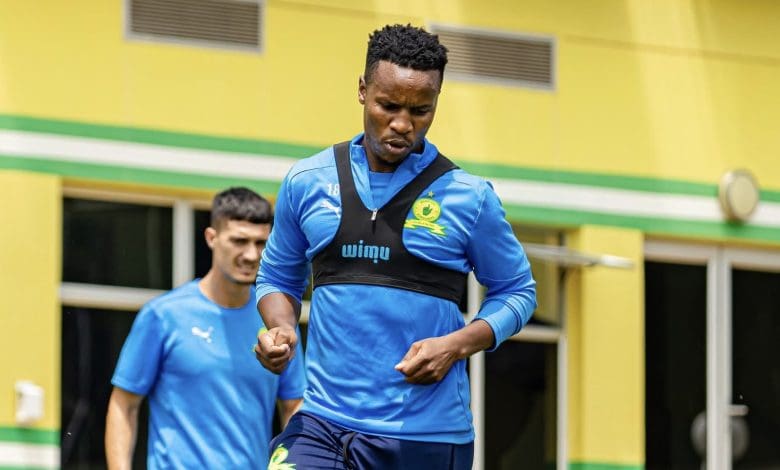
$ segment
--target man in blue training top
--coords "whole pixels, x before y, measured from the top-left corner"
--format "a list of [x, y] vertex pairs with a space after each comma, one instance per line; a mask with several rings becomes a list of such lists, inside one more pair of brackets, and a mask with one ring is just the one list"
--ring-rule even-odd
[[[495, 348], [525, 325], [536, 306], [535, 285], [528, 261], [508, 222], [498, 197], [487, 182], [454, 166], [425, 137], [434, 117], [448, 56], [437, 37], [411, 25], [386, 26], [370, 35], [365, 70], [359, 81], [358, 96], [363, 108], [363, 134], [296, 163], [283, 182], [277, 199], [275, 228], [264, 254], [257, 281], [258, 308], [269, 330], [259, 336], [255, 350], [259, 361], [272, 372], [284, 371], [298, 342], [296, 314], [311, 265], [314, 288], [308, 327], [307, 356], [307, 384], [302, 411], [293, 417], [284, 432], [273, 440], [270, 469], [471, 469], [474, 437], [465, 359], [475, 352]], [[476, 319], [466, 326], [458, 305], [471, 270], [488, 291]]]
[[145, 395], [149, 397], [150, 413], [147, 465], [149, 469], [170, 468], [257, 469], [267, 461], [275, 405], [278, 399], [281, 420], [284, 425], [300, 406], [305, 384], [302, 354], [297, 355], [281, 375], [272, 374], [258, 364], [252, 352], [258, 332], [264, 327], [256, 311], [256, 299], [252, 288], [262, 253], [271, 230], [272, 212], [269, 202], [247, 188], [230, 188], [216, 195], [213, 201], [210, 226], [205, 231], [205, 239], [212, 252], [212, 266], [208, 273], [149, 302], [139, 313], [121, 352], [112, 381], [114, 388], [110, 399], [106, 421], [105, 447], [109, 469], [131, 469], [140, 405]]

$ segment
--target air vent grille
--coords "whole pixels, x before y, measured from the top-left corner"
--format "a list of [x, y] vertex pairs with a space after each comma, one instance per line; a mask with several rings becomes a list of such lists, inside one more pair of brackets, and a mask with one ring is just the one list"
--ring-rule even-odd
[[513, 85], [549, 88], [554, 88], [554, 41], [549, 38], [506, 34], [502, 33], [445, 27], [430, 28], [448, 49], [448, 63], [445, 74], [456, 79], [496, 82]]
[[247, 48], [259, 50], [261, 46], [260, 23], [262, 8], [260, 1], [221, 0], [128, 0], [129, 33], [131, 37], [138, 37], [146, 39], [157, 39], [180, 42], [194, 42], [216, 46]]

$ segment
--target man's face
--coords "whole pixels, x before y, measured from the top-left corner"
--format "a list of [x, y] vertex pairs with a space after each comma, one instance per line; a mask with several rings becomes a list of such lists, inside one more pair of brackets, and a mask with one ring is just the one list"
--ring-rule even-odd
[[234, 283], [243, 285], [254, 284], [262, 252], [271, 230], [270, 224], [257, 224], [246, 221], [232, 220], [218, 222], [218, 228], [208, 227], [205, 233], [207, 243], [212, 250], [212, 267], [228, 281]]
[[393, 171], [413, 150], [419, 152], [422, 148], [424, 138], [434, 118], [441, 82], [439, 70], [421, 71], [399, 66], [387, 61], [380, 61], [366, 83], [365, 77], [361, 77], [359, 83], [359, 101], [364, 107], [364, 143], [370, 168], [374, 171], [387, 172]]

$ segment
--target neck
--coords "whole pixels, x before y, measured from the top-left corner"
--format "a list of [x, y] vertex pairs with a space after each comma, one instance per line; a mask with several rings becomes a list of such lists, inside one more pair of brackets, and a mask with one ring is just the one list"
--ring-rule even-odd
[[221, 306], [231, 308], [236, 308], [245, 305], [250, 296], [250, 285], [240, 284], [227, 279], [212, 268], [199, 282], [199, 287], [202, 293], [211, 301]]

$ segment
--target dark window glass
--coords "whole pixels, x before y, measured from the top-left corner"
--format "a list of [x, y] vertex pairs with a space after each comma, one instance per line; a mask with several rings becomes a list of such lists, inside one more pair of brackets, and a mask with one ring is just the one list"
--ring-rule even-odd
[[747, 416], [732, 418], [732, 451], [744, 453], [733, 463], [736, 470], [763, 469], [780, 469], [780, 369], [780, 297], [777, 293], [777, 287], [780, 283], [780, 273], [739, 270], [732, 270], [733, 295], [733, 310], [732, 325], [733, 333], [732, 359], [733, 363], [733, 403], [747, 405]]
[[645, 405], [646, 447], [646, 470], [700, 470], [702, 460], [694, 449], [691, 434], [694, 419], [706, 410], [706, 267], [665, 263], [645, 262], [645, 307], [646, 395]]
[[172, 282], [172, 208], [101, 201], [65, 198], [63, 210], [63, 281], [158, 289], [170, 289]]
[[206, 210], [196, 210], [194, 213], [194, 247], [195, 251], [194, 258], [195, 278], [203, 278], [211, 268], [212, 258], [212, 253], [205, 240], [204, 230], [210, 226], [210, 211]]
[[542, 470], [555, 467], [556, 447], [556, 396], [557, 378], [556, 345], [513, 341], [506, 341], [494, 352], [486, 353], [485, 396], [486, 429], [485, 446], [485, 468], [500, 470], [526, 469], [533, 470]]
[[[62, 382], [61, 402], [61, 468], [66, 469], [98, 469], [106, 467], [104, 447], [105, 418], [112, 387], [110, 381], [122, 346], [136, 315], [130, 312], [64, 307], [62, 314], [61, 378]], [[134, 456], [134, 468], [141, 469], [146, 468], [146, 460], [148, 417], [148, 407], [145, 399], [139, 415], [138, 437]]]

